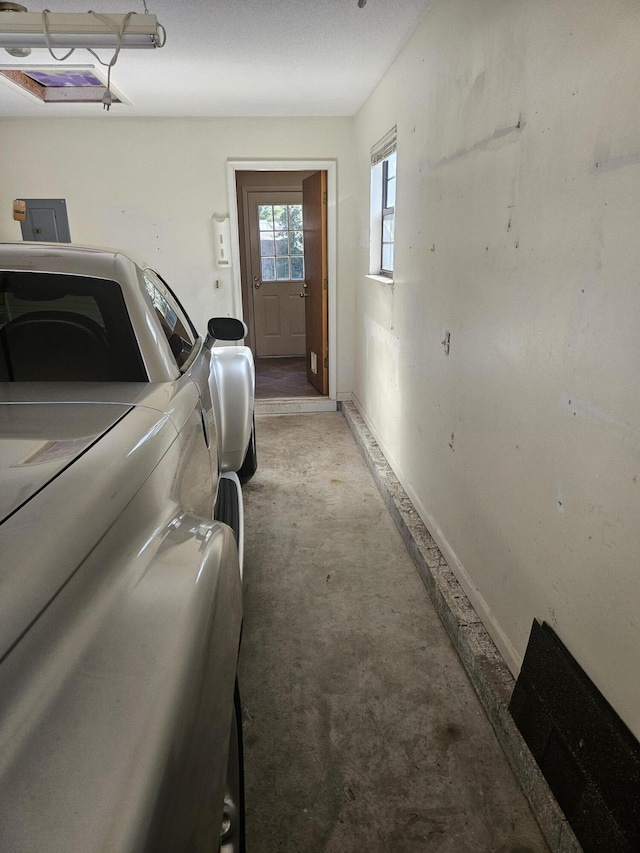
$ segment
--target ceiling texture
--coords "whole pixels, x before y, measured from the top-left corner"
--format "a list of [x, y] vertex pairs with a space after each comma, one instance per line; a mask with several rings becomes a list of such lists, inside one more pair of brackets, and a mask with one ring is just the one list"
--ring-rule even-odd
[[[112, 86], [131, 103], [113, 105], [108, 115], [132, 117], [348, 116], [356, 113], [404, 45], [434, 0], [368, 0], [362, 9], [356, 0], [145, 0], [149, 14], [155, 14], [168, 33], [165, 47], [154, 50], [122, 50], [111, 76]], [[102, 104], [39, 103], [0, 77], [0, 117], [96, 116], [102, 112]], [[144, 0], [88, 0], [44, 0], [21, 0], [30, 12], [87, 12], [122, 14], [130, 11], [145, 13]], [[27, 61], [14, 58], [0, 49], [0, 68], [30, 66], [94, 66], [106, 73], [86, 50], [77, 50], [65, 63], [56, 63], [45, 49], [34, 50]], [[108, 61], [112, 51], [102, 51], [102, 57]]]

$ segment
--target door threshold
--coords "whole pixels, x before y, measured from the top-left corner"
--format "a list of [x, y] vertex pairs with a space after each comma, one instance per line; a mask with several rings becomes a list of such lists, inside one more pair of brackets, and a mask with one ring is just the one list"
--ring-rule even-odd
[[276, 398], [256, 399], [254, 405], [254, 410], [256, 415], [269, 415], [322, 412], [332, 412], [337, 411], [337, 401], [329, 399], [328, 397], [284, 397], [282, 398]]

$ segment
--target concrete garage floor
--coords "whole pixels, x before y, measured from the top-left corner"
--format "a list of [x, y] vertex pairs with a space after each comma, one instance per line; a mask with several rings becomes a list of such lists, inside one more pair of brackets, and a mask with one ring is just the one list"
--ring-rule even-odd
[[244, 630], [239, 672], [244, 714], [248, 853], [359, 853], [433, 851], [440, 853], [537, 853], [548, 849], [418, 575], [341, 413], [263, 417], [257, 420], [259, 470], [245, 489], [246, 528]]

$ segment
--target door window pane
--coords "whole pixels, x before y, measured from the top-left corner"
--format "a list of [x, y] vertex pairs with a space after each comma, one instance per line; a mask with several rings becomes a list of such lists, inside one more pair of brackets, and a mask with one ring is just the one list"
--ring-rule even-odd
[[278, 280], [290, 280], [291, 277], [290, 274], [289, 257], [278, 257], [276, 260], [276, 271]]
[[275, 270], [275, 260], [273, 257], [261, 258], [262, 274], [262, 280], [267, 281], [272, 281], [276, 279]]
[[260, 245], [260, 249], [261, 257], [267, 257], [275, 255], [275, 245], [274, 240], [272, 235], [265, 235], [264, 232], [261, 236]]
[[273, 213], [274, 227], [277, 229], [288, 230], [288, 224], [287, 205], [274, 205], [273, 207], [274, 215]]
[[270, 205], [258, 205], [258, 215], [260, 231], [273, 231], [273, 207]]
[[288, 232], [275, 232], [275, 251], [276, 255], [289, 255], [289, 239]]
[[289, 205], [289, 228], [292, 230], [301, 230], [303, 221], [302, 216], [302, 205]]
[[258, 205], [259, 240], [261, 261], [261, 276], [263, 281], [300, 281], [304, 279], [304, 265], [303, 216], [301, 204], [285, 205]]
[[304, 261], [302, 256], [292, 256], [291, 259], [291, 279], [299, 281], [304, 279]]
[[289, 235], [290, 239], [290, 255], [303, 255], [303, 231], [291, 231]]

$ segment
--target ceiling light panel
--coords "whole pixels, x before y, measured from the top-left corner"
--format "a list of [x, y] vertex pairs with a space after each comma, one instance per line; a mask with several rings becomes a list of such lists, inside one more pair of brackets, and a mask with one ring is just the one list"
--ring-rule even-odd
[[[103, 73], [93, 65], [44, 66], [25, 64], [18, 65], [0, 65], [0, 78], [30, 97], [44, 104], [78, 104], [101, 103], [106, 89], [106, 83]], [[110, 90], [113, 104], [126, 104], [130, 103], [113, 85]]]

